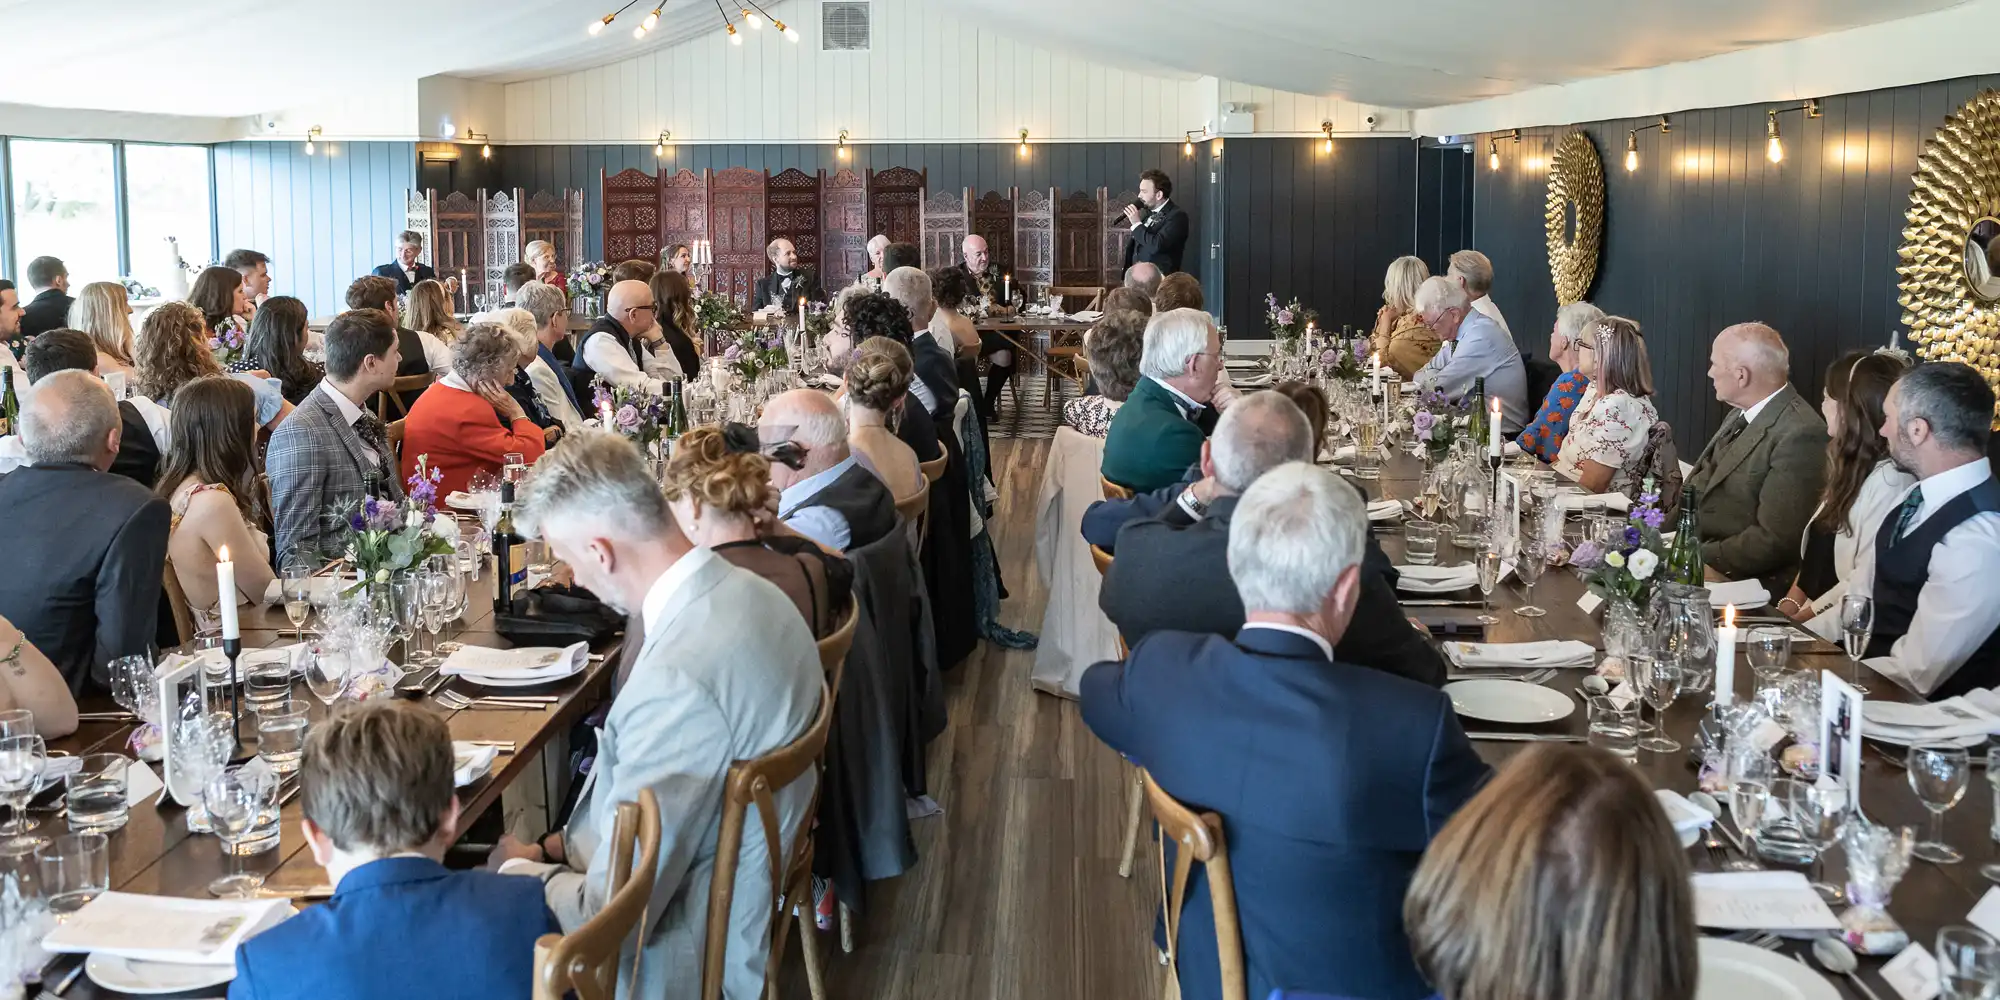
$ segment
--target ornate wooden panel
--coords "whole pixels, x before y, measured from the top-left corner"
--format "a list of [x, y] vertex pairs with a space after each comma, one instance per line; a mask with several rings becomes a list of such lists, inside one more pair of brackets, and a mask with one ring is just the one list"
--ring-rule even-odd
[[563, 254], [559, 259], [567, 269], [573, 270], [581, 266], [586, 260], [585, 225], [585, 193], [579, 189], [564, 189], [563, 196], [565, 204], [565, 240], [557, 245]]
[[[1011, 273], [1016, 269], [1014, 237], [1014, 218], [1015, 204], [1013, 189], [1003, 192], [988, 191], [969, 206], [969, 230], [971, 234], [983, 236], [987, 242], [990, 262], [999, 266], [1003, 273]], [[958, 259], [961, 253], [955, 248], [949, 263]]]
[[431, 190], [405, 190], [404, 230], [416, 232], [423, 237], [423, 247], [418, 259], [420, 263], [434, 264], [433, 253], [434, 233], [433, 226], [435, 194]]
[[869, 267], [866, 257], [866, 242], [870, 235], [868, 228], [866, 187], [862, 177], [843, 167], [824, 183], [822, 201], [823, 242], [821, 247], [823, 287], [831, 294], [857, 280]]
[[1103, 253], [1105, 216], [1103, 187], [1089, 191], [1078, 191], [1059, 198], [1055, 229], [1055, 284], [1067, 286], [1100, 286], [1106, 284]]
[[731, 296], [740, 308], [749, 309], [755, 281], [766, 273], [767, 171], [729, 167], [714, 174], [710, 184], [709, 218], [713, 243], [712, 283], [714, 291]]
[[824, 172], [808, 174], [796, 168], [789, 168], [767, 179], [767, 239], [774, 240], [782, 237], [792, 241], [797, 251], [801, 265], [812, 269], [816, 274], [821, 272], [821, 192], [824, 182]]
[[[516, 189], [513, 194], [520, 209], [520, 252], [524, 254], [527, 243], [544, 240], [556, 247], [558, 265], [568, 270], [582, 263], [582, 191], [565, 190], [559, 194], [537, 192], [522, 199], [522, 190]], [[575, 200], [576, 234], [572, 235], [570, 230], [571, 198]]]
[[483, 199], [458, 192], [452, 192], [436, 200], [432, 220], [435, 232], [433, 266], [441, 278], [464, 274], [468, 284], [484, 273], [484, 228], [482, 222]]
[[506, 267], [521, 260], [521, 215], [517, 192], [498, 191], [488, 198], [483, 188], [480, 193], [483, 208], [484, 268], [476, 293], [484, 293], [495, 303], [504, 299], [504, 272]]
[[684, 168], [664, 179], [659, 186], [661, 250], [668, 250], [678, 243], [693, 245], [696, 240], [709, 238], [708, 219], [708, 172], [705, 168], [700, 174]]
[[956, 191], [943, 190], [928, 195], [923, 202], [923, 238], [920, 245], [922, 265], [926, 269], [948, 266], [959, 261], [963, 242], [968, 232], [968, 208], [971, 197], [970, 188]]
[[922, 243], [924, 239], [922, 204], [927, 183], [927, 171], [917, 171], [902, 167], [894, 167], [878, 172], [870, 169], [867, 176], [868, 202], [868, 233], [887, 235], [892, 242]]
[[1124, 251], [1130, 235], [1130, 225], [1123, 217], [1123, 209], [1137, 199], [1136, 191], [1125, 191], [1105, 200], [1102, 211], [1104, 221], [1103, 240], [1104, 279], [1102, 283], [1107, 286], [1122, 282]]
[[1014, 262], [1013, 271], [1016, 284], [1048, 285], [1055, 281], [1055, 244], [1054, 215], [1055, 193], [1053, 189], [1030, 189], [1018, 193], [1015, 202]]
[[605, 259], [610, 264], [635, 259], [657, 262], [660, 250], [659, 181], [656, 175], [629, 168], [609, 177], [600, 169]]

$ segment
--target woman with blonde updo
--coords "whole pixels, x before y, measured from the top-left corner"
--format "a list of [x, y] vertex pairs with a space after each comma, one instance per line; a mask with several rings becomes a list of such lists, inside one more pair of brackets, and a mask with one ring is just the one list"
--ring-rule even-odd
[[913, 372], [913, 362], [906, 347], [885, 337], [873, 337], [863, 342], [845, 373], [848, 444], [858, 461], [878, 477], [897, 499], [910, 497], [924, 486], [917, 453], [896, 434]]
[[769, 460], [762, 455], [756, 429], [742, 424], [697, 427], [678, 437], [663, 476], [663, 490], [675, 519], [692, 542], [706, 547], [736, 565], [765, 578], [792, 598], [817, 639], [836, 632], [846, 616], [851, 602], [852, 568], [846, 559], [778, 526], [768, 515], [775, 495], [771, 486]]

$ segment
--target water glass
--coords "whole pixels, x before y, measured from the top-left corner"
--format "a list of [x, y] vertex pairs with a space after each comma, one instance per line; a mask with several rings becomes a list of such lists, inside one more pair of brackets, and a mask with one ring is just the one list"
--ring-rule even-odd
[[[0, 710], [0, 738], [29, 735], [35, 735], [36, 731], [32, 711], [27, 709]], [[114, 666], [121, 661], [112, 661]]]
[[1656, 723], [1652, 735], [1640, 740], [1639, 748], [1658, 753], [1673, 753], [1682, 749], [1681, 744], [1667, 736], [1664, 713], [1680, 693], [1681, 673], [1679, 662], [1673, 657], [1642, 654], [1635, 654], [1628, 659], [1629, 675], [1639, 687], [1646, 703], [1654, 709]]
[[1748, 631], [1745, 644], [1746, 657], [1752, 670], [1757, 690], [1772, 686], [1788, 665], [1792, 646], [1792, 636], [1790, 630], [1781, 626], [1757, 626]]
[[43, 738], [38, 735], [21, 735], [0, 738], [0, 802], [9, 806], [10, 814], [8, 821], [0, 827], [0, 837], [6, 837], [5, 846], [24, 847], [40, 843], [41, 839], [26, 835], [36, 825], [25, 818], [25, 808], [46, 765], [47, 753]]
[[1588, 729], [1590, 745], [1607, 751], [1630, 762], [1636, 758], [1638, 731], [1638, 720], [1641, 704], [1638, 699], [1620, 699], [1605, 695], [1588, 698]]
[[1990, 1000], [2000, 989], [2000, 942], [1976, 928], [1964, 926], [1949, 926], [1940, 930], [1936, 939], [1935, 957], [1938, 967], [1940, 1000]]
[[73, 913], [109, 888], [108, 839], [104, 833], [81, 832], [56, 836], [35, 851], [45, 897], [52, 912], [62, 914]]
[[1372, 412], [1358, 420], [1354, 427], [1355, 443], [1355, 477], [1364, 480], [1376, 480], [1380, 478], [1381, 452], [1381, 427]]
[[261, 658], [255, 662], [245, 665], [239, 663], [244, 674], [244, 700], [247, 707], [253, 711], [259, 711], [265, 706], [290, 699], [293, 673], [292, 663], [288, 657], [280, 659]]
[[241, 855], [236, 849], [252, 838], [261, 824], [267, 821], [266, 813], [275, 813], [274, 802], [277, 783], [268, 776], [238, 767], [221, 772], [204, 787], [203, 800], [211, 823], [230, 859], [230, 872], [210, 883], [208, 889], [215, 896], [226, 898], [248, 898], [263, 886], [263, 876], [242, 871]]
[[1971, 769], [1967, 748], [1948, 742], [1925, 742], [1912, 745], [1907, 754], [1907, 775], [1911, 789], [1930, 814], [1928, 836], [1913, 848], [1913, 856], [1939, 864], [1952, 864], [1963, 860], [1963, 854], [1943, 841], [1943, 814], [1954, 807], [1965, 794]]
[[527, 573], [539, 578], [546, 578], [550, 573], [552, 560], [550, 548], [546, 541], [535, 539], [527, 541], [524, 547]]
[[1535, 538], [1523, 538], [1520, 543], [1519, 557], [1515, 564], [1515, 571], [1524, 588], [1524, 603], [1513, 610], [1515, 614], [1524, 617], [1540, 617], [1546, 615], [1546, 611], [1534, 605], [1534, 589], [1546, 567], [1547, 552], [1546, 543]]
[[1429, 566], [1435, 564], [1441, 533], [1441, 525], [1427, 521], [1413, 521], [1405, 524], [1405, 556], [1408, 564], [1418, 566]]
[[129, 759], [120, 754], [88, 754], [80, 759], [80, 767], [65, 778], [65, 805], [70, 829], [78, 832], [107, 833], [121, 828], [127, 823], [129, 810], [127, 798]]
[[[1755, 853], [1772, 801], [1772, 787], [1775, 776], [1775, 766], [1769, 757], [1759, 753], [1732, 753], [1728, 757], [1728, 809], [1750, 853]], [[1752, 857], [1731, 858], [1723, 864], [1723, 870], [1740, 871], [1760, 870], [1761, 865]]]
[[302, 700], [286, 699], [257, 710], [257, 727], [259, 756], [271, 766], [272, 770], [282, 774], [297, 770], [301, 762], [307, 727], [309, 706]]
[[502, 481], [519, 484], [525, 475], [527, 465], [524, 453], [504, 453], [503, 458]]
[[1857, 692], [1865, 695], [1868, 690], [1859, 680], [1860, 662], [1871, 639], [1875, 608], [1871, 597], [1851, 594], [1842, 598], [1839, 618], [1842, 629], [1846, 652], [1852, 661], [1850, 683]]
[[[1994, 795], [1994, 810], [1989, 833], [1990, 838], [1996, 842], [2000, 842], [2000, 744], [1989, 748], [1986, 760], [1988, 780]], [[1989, 863], [1980, 865], [1979, 873], [1990, 881], [2000, 882], [2000, 863]]]

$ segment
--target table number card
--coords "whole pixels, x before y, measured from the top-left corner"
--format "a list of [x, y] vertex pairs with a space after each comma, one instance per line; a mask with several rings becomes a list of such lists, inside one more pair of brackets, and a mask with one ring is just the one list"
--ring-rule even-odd
[[1503, 552], [1514, 552], [1519, 550], [1520, 536], [1520, 507], [1521, 481], [1511, 473], [1502, 470], [1498, 473], [1493, 501], [1493, 512], [1496, 524], [1495, 537]]
[[1586, 592], [1577, 602], [1578, 609], [1586, 615], [1593, 614], [1605, 601], [1595, 593]]
[[1863, 698], [1853, 687], [1829, 671], [1823, 670], [1819, 743], [1821, 759], [1821, 784], [1837, 783], [1847, 789], [1850, 808], [1860, 810], [1859, 795]]
[[1967, 922], [1991, 935], [2000, 936], [2000, 887], [1988, 889], [1968, 915]]
[[1913, 943], [1882, 967], [1880, 975], [1904, 1000], [1931, 1000], [1941, 992], [1938, 963], [1922, 944]]

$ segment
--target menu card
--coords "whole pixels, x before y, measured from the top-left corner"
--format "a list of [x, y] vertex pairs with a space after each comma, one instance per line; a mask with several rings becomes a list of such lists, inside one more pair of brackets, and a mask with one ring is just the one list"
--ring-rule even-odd
[[1698, 873], [1692, 876], [1696, 925], [1706, 928], [1737, 930], [1838, 930], [1841, 925], [1832, 911], [1817, 894], [1803, 873], [1790, 871]]
[[284, 899], [201, 900], [106, 891], [77, 911], [43, 938], [44, 949], [59, 953], [89, 952], [172, 963], [225, 964], [230, 962], [239, 943], [290, 915], [290, 906]]

